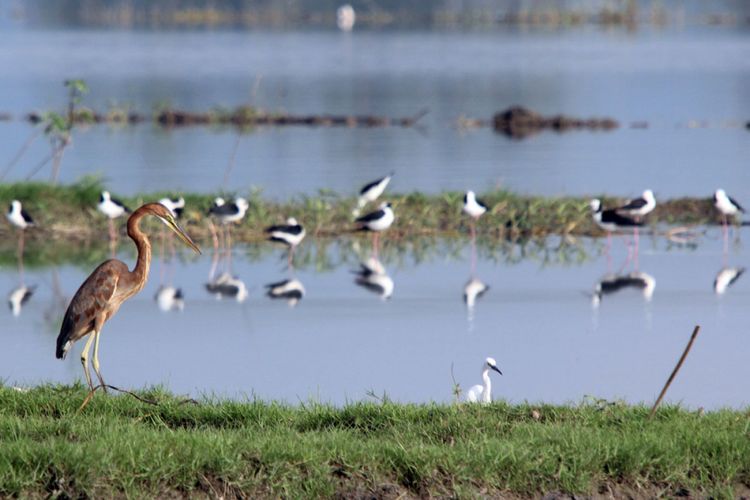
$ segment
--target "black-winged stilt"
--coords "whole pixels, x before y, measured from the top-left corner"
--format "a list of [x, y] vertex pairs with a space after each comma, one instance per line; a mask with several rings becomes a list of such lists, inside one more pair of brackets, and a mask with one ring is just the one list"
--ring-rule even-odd
[[159, 202], [170, 210], [176, 219], [177, 218], [181, 217], [183, 211], [185, 206], [185, 202], [184, 197], [174, 198], [170, 198], [166, 197], [159, 200]]
[[395, 220], [395, 216], [390, 202], [385, 202], [380, 205], [378, 210], [369, 213], [356, 219], [355, 222], [358, 226], [357, 230], [366, 231], [373, 231], [373, 254], [377, 260], [378, 255], [379, 233], [389, 228]]
[[271, 241], [279, 242], [288, 246], [288, 264], [291, 268], [293, 261], [294, 251], [304, 238], [306, 233], [304, 227], [293, 217], [289, 217], [285, 224], [269, 226], [265, 229], [265, 233], [269, 235], [268, 238]]
[[713, 285], [714, 290], [717, 295], [722, 295], [727, 291], [728, 287], [734, 284], [741, 276], [745, 271], [745, 267], [724, 267], [716, 275]]
[[19, 230], [18, 243], [18, 247], [17, 251], [18, 255], [18, 264], [21, 282], [23, 282], [23, 259], [25, 236], [25, 229], [36, 226], [30, 215], [23, 208], [21, 202], [13, 199], [6, 214], [6, 217], [10, 224], [18, 228]]
[[471, 217], [470, 226], [471, 248], [471, 273], [474, 274], [476, 266], [476, 224], [478, 220], [488, 209], [487, 205], [476, 197], [475, 193], [470, 190], [464, 194], [462, 211]]
[[[101, 212], [106, 215], [108, 219], [110, 242], [113, 246], [116, 239], [116, 233], [114, 223], [114, 219], [132, 212], [123, 202], [116, 198], [113, 198], [108, 191], [102, 191], [97, 208]], [[112, 248], [114, 254], [114, 245]]]
[[361, 209], [369, 202], [374, 202], [377, 198], [381, 196], [391, 180], [395, 172], [392, 172], [384, 177], [371, 182], [362, 187], [359, 193], [357, 209], [355, 211], [355, 216], [358, 216]]
[[[231, 224], [242, 220], [245, 216], [249, 207], [248, 201], [241, 197], [237, 197], [231, 202], [226, 202], [221, 198], [216, 198], [213, 205], [209, 208], [209, 214], [216, 218], [221, 225], [226, 231], [225, 241], [227, 256], [231, 267], [231, 248], [232, 244], [231, 237]], [[216, 250], [219, 245], [217, 241], [214, 237], [214, 246]], [[216, 231], [212, 228], [212, 234]]]
[[[652, 190], [646, 189], [640, 197], [632, 199], [622, 206], [615, 209], [619, 214], [623, 214], [632, 217], [637, 221], [641, 221], [643, 217], [653, 211], [656, 206], [656, 201]], [[635, 264], [636, 270], [638, 266], [639, 246], [639, 227], [634, 225], [633, 230], [636, 263]]]
[[294, 307], [305, 295], [305, 289], [302, 283], [297, 279], [287, 279], [281, 281], [265, 285], [267, 292], [267, 296], [273, 299], [285, 299], [290, 307]]
[[12, 201], [6, 214], [7, 220], [14, 226], [22, 230], [34, 226], [34, 222], [30, 215], [26, 211], [19, 200], [12, 200]]
[[722, 189], [717, 189], [715, 192], [713, 197], [714, 205], [722, 215], [723, 226], [722, 224], [724, 243], [724, 253], [728, 253], [728, 218], [736, 216], [739, 213], [745, 213], [745, 209], [734, 199], [726, 194], [726, 192]]
[[502, 375], [502, 373], [498, 367], [494, 358], [488, 357], [482, 365], [482, 376], [483, 384], [478, 384], [471, 387], [466, 394], [466, 402], [475, 403], [492, 403], [491, 389], [490, 370], [494, 371]]

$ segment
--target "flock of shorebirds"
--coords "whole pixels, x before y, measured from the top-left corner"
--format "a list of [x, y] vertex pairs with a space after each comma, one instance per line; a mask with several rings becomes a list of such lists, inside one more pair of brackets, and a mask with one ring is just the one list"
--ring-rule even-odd
[[[57, 357], [62, 359], [76, 340], [88, 336], [81, 359], [90, 389], [107, 388], [99, 371], [98, 353], [99, 335], [102, 326], [119, 308], [120, 304], [142, 289], [146, 281], [151, 257], [150, 242], [138, 227], [139, 219], [148, 214], [159, 218], [187, 245], [199, 252], [198, 248], [177, 223], [185, 207], [185, 198], [163, 198], [157, 203], [146, 204], [134, 212], [107, 191], [103, 191], [96, 208], [108, 218], [110, 239], [116, 239], [115, 220], [128, 214], [128, 234], [138, 247], [138, 263], [132, 272], [123, 262], [111, 259], [100, 265], [84, 283], [71, 301], [58, 338]], [[361, 190], [353, 214], [356, 230], [373, 232], [372, 255], [357, 272], [357, 284], [377, 292], [384, 298], [390, 297], [394, 286], [378, 258], [379, 235], [393, 224], [395, 216], [390, 202], [382, 202], [376, 210], [360, 215], [361, 210], [381, 197], [392, 178], [393, 173], [365, 185]], [[633, 228], [636, 256], [638, 244], [638, 228], [644, 224], [643, 219], [657, 207], [652, 190], [645, 190], [641, 196], [617, 207], [605, 209], [599, 199], [590, 200], [593, 221], [608, 234], [607, 251], [610, 245], [611, 233]], [[231, 225], [242, 220], [250, 206], [246, 199], [239, 197], [229, 201], [217, 197], [209, 210], [215, 253], [223, 246], [231, 247]], [[288, 218], [284, 224], [269, 226], [265, 230], [269, 240], [282, 243], [288, 248], [288, 267], [293, 268], [294, 250], [305, 238], [305, 229], [295, 218]], [[490, 208], [471, 191], [467, 191], [463, 200], [463, 212], [469, 216], [472, 242], [472, 277], [475, 264], [476, 221]], [[482, 366], [482, 385], [473, 386], [467, 391], [465, 399], [470, 402], [491, 402], [490, 370], [502, 374], [493, 358], [487, 358]], [[34, 226], [34, 221], [18, 200], [13, 200], [6, 215], [9, 222], [19, 229], [19, 257], [23, 254], [24, 230]], [[742, 206], [719, 188], [713, 195], [714, 205], [723, 217], [725, 249], [729, 218], [745, 212]], [[271, 298], [286, 298], [292, 305], [304, 295], [304, 288], [295, 278], [266, 285]], [[473, 278], [466, 284], [464, 298], [470, 309], [473, 301], [487, 290], [486, 285]], [[211, 291], [211, 286], [219, 293], [228, 288], [237, 292], [238, 286], [231, 274], [225, 273], [205, 286]], [[180, 289], [161, 287], [155, 298], [168, 306], [182, 299]], [[88, 369], [88, 350], [95, 339], [93, 366], [101, 385], [94, 387]], [[18, 307], [30, 297], [34, 289], [27, 289], [10, 300]], [[218, 222], [221, 230], [217, 231], [212, 221]]]

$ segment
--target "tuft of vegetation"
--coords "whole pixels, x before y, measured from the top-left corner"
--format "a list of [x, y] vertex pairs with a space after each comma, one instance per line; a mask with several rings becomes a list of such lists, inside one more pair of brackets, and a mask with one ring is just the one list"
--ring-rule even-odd
[[81, 386], [48, 386], [24, 391], [0, 386], [0, 496], [104, 497], [227, 496], [297, 497], [368, 496], [538, 496], [552, 492], [587, 495], [606, 491], [634, 496], [691, 496], [732, 498], [750, 486], [750, 416], [747, 411], [692, 412], [674, 406], [660, 408], [654, 420], [648, 420], [648, 407], [591, 401], [572, 406], [494, 403], [489, 405], [397, 404], [384, 399], [381, 403], [354, 403], [341, 407], [319, 404], [292, 406], [260, 401], [185, 400], [157, 388], [137, 393], [157, 403], [148, 405], [128, 396], [96, 395], [83, 412], [78, 410], [88, 391]]
[[[315, 195], [304, 195], [280, 202], [265, 200], [258, 190], [237, 193], [227, 192], [196, 194], [163, 191], [126, 197], [112, 193], [133, 208], [165, 196], [184, 196], [187, 204], [182, 222], [196, 238], [207, 240], [210, 236], [207, 221], [209, 208], [217, 195], [229, 199], [236, 195], [245, 196], [251, 203], [246, 217], [233, 227], [233, 237], [249, 242], [265, 239], [263, 228], [292, 216], [301, 221], [311, 236], [334, 237], [350, 233], [354, 228], [352, 211], [356, 205], [356, 199], [324, 190]], [[495, 190], [481, 196], [491, 209], [479, 221], [477, 229], [480, 237], [516, 240], [546, 237], [550, 235], [575, 236], [602, 236], [602, 232], [592, 220], [588, 197], [546, 197], [524, 196], [505, 190]], [[5, 204], [18, 198], [39, 223], [38, 233], [49, 237], [59, 233], [89, 239], [105, 235], [106, 219], [96, 211], [100, 191], [105, 187], [94, 178], [85, 178], [77, 183], [62, 186], [31, 182], [0, 184], [0, 203]], [[461, 213], [463, 193], [447, 192], [431, 195], [416, 192], [408, 194], [390, 194], [385, 197], [393, 204], [397, 220], [387, 233], [389, 238], [399, 239], [409, 236], [468, 236], [469, 219]], [[710, 198], [682, 198], [673, 200], [660, 200], [654, 212], [647, 217], [645, 232], [656, 231], [660, 224], [675, 225], [715, 224], [720, 220]], [[600, 196], [606, 206], [617, 206], [626, 200], [605, 196]]]

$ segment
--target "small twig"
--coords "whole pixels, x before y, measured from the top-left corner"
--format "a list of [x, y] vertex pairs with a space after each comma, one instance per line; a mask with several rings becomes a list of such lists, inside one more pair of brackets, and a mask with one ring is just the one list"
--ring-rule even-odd
[[700, 330], [700, 325], [696, 325], [688, 343], [674, 369], [665, 384], [662, 390], [652, 408], [649, 415], [649, 419], [653, 418], [659, 405], [672, 382], [687, 356]]
[[[94, 393], [98, 390], [108, 388], [121, 393], [127, 394], [144, 403], [156, 406], [160, 405], [158, 401], [153, 400], [142, 397], [133, 392], [113, 386], [108, 384], [104, 385], [101, 384], [94, 387], [88, 394], [79, 408], [77, 413], [80, 413], [89, 403], [93, 397]], [[199, 405], [200, 403], [194, 399], [190, 398], [185, 398], [177, 404], [192, 404]]]
[[458, 402], [459, 404], [462, 391], [460, 386], [456, 381], [454, 374], [454, 365], [455, 364], [451, 363], [451, 376], [453, 384], [453, 389], [452, 391], [456, 401], [457, 404]]
[[1, 181], [10, 171], [21, 158], [33, 142], [39, 135], [41, 133], [41, 129], [37, 128], [22, 146], [17, 153], [13, 158], [8, 164], [6, 168], [0, 176]]

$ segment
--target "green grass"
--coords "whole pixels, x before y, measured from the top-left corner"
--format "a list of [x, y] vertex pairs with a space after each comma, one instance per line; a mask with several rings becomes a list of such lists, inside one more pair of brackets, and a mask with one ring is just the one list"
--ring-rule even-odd
[[[352, 230], [352, 210], [355, 204], [354, 196], [347, 197], [328, 191], [322, 191], [313, 196], [298, 196], [286, 201], [265, 200], [257, 189], [249, 191], [197, 194], [164, 191], [120, 198], [132, 207], [167, 196], [184, 195], [187, 203], [185, 223], [198, 238], [207, 238], [206, 212], [218, 194], [230, 199], [234, 195], [244, 195], [251, 203], [246, 219], [234, 227], [236, 238], [251, 241], [263, 238], [262, 229], [267, 225], [281, 222], [288, 216], [296, 216], [306, 227], [309, 234], [320, 236], [340, 236]], [[491, 208], [478, 224], [478, 232], [488, 237], [517, 239], [522, 238], [544, 237], [550, 234], [573, 235], [601, 235], [591, 218], [588, 198], [521, 196], [503, 189], [479, 194]], [[106, 237], [106, 220], [96, 209], [100, 191], [105, 187], [94, 178], [86, 178], [72, 185], [53, 185], [46, 183], [24, 183], [0, 184], [0, 203], [7, 204], [12, 199], [20, 199], [40, 224], [40, 234], [64, 237]], [[394, 238], [416, 235], [468, 236], [468, 219], [461, 214], [463, 192], [447, 192], [431, 195], [416, 192], [408, 194], [389, 194], [383, 198], [392, 201], [397, 218], [389, 234]], [[709, 198], [684, 198], [673, 200], [662, 200], [647, 221], [652, 224], [711, 224], [717, 222], [718, 217]], [[600, 195], [606, 206], [612, 206], [625, 200]]]
[[246, 495], [250, 496], [325, 497], [336, 495], [453, 495], [470, 497], [506, 494], [533, 496], [551, 492], [590, 494], [606, 487], [647, 496], [684, 494], [730, 498], [750, 484], [750, 419], [746, 412], [726, 410], [701, 414], [674, 407], [661, 408], [652, 422], [645, 406], [586, 404], [576, 406], [488, 405], [414, 405], [389, 403], [354, 403], [340, 408], [317, 404], [295, 407], [257, 401], [238, 402], [206, 400], [193, 405], [157, 389], [140, 393], [159, 402], [154, 407], [129, 397], [97, 395], [81, 413], [76, 412], [87, 394], [81, 386], [42, 386], [25, 393], [0, 387], [0, 496], [131, 497]]

